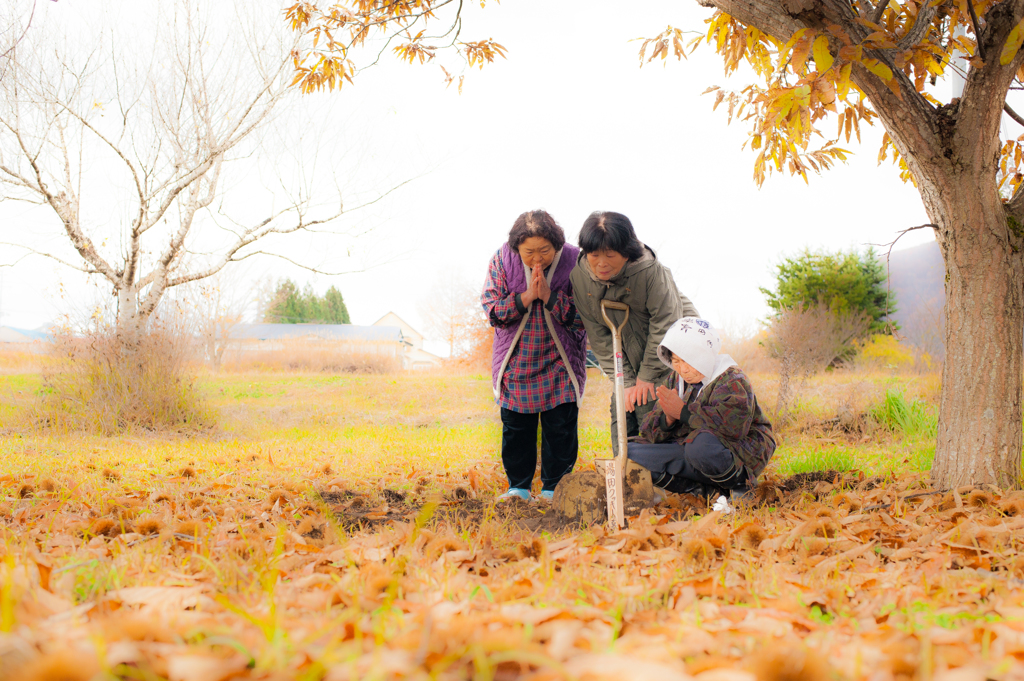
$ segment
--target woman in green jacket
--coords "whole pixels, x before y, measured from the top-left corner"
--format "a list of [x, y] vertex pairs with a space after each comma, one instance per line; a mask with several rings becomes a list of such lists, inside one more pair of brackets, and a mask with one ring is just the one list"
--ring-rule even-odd
[[[603, 322], [600, 301], [606, 299], [627, 304], [631, 310], [622, 338], [627, 428], [628, 436], [639, 435], [639, 424], [655, 404], [657, 386], [665, 385], [673, 372], [658, 358], [658, 346], [673, 323], [682, 317], [699, 316], [691, 301], [679, 292], [669, 269], [660, 263], [652, 249], [639, 241], [628, 217], [619, 213], [598, 211], [591, 214], [582, 227], [578, 241], [581, 250], [576, 267], [570, 275], [577, 307], [589, 337], [592, 348], [605, 374], [614, 376], [614, 363], [611, 332]], [[611, 427], [613, 451], [617, 450], [615, 398], [613, 394], [611, 405]], [[613, 321], [621, 321], [620, 312], [608, 311]]]

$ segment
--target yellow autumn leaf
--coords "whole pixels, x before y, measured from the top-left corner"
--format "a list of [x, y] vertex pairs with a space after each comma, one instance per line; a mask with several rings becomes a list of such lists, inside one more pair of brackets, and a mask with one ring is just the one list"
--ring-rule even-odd
[[837, 80], [837, 88], [840, 99], [845, 99], [849, 93], [850, 85], [850, 78], [853, 65], [848, 63], [843, 65], [839, 72], [839, 76]]
[[869, 71], [885, 81], [888, 82], [892, 80], [893, 74], [890, 68], [879, 60], [868, 58], [861, 61], [862, 65]]
[[819, 72], [827, 71], [831, 67], [834, 62], [834, 58], [831, 54], [827, 37], [823, 35], [819, 35], [814, 41], [813, 46], [813, 58]]
[[790, 52], [800, 39], [802, 39], [809, 29], [805, 28], [801, 28], [794, 33], [789, 40], [780, 51], [779, 54], [780, 61], [785, 60]]
[[1000, 65], [1008, 65], [1015, 57], [1021, 46], [1024, 41], [1024, 20], [1021, 20], [1011, 31], [1007, 38], [1000, 55]]

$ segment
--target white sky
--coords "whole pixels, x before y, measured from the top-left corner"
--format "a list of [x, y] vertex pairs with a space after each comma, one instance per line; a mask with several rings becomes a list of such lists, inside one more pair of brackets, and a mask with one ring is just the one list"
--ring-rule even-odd
[[[359, 149], [337, 169], [359, 185], [372, 177], [382, 191], [405, 178], [418, 177], [360, 218], [359, 226], [375, 228], [355, 243], [356, 262], [391, 260], [366, 272], [332, 277], [316, 276], [270, 259], [245, 267], [243, 278], [290, 276], [321, 291], [334, 284], [342, 291], [355, 324], [370, 324], [390, 310], [423, 329], [420, 311], [432, 285], [445, 274], [481, 284], [488, 259], [504, 240], [518, 213], [541, 207], [554, 215], [573, 242], [585, 217], [593, 210], [615, 210], [629, 215], [641, 240], [652, 246], [705, 318], [725, 328], [746, 329], [767, 312], [757, 287], [771, 284], [773, 264], [804, 247], [834, 249], [890, 242], [900, 229], [928, 222], [915, 188], [901, 183], [895, 166], [875, 164], [882, 128], [870, 129], [848, 163], [805, 182], [776, 174], [759, 191], [752, 179], [753, 153], [740, 150], [748, 132], [741, 122], [727, 126], [724, 111], [712, 112], [713, 97], [700, 95], [711, 84], [724, 84], [721, 59], [704, 45], [687, 62], [638, 66], [639, 36], [654, 36], [668, 24], [701, 32], [709, 12], [690, 0], [649, 1], [637, 11], [607, 0], [509, 0], [482, 10], [469, 2], [463, 37], [474, 39], [491, 37], [508, 47], [509, 59], [468, 73], [463, 93], [444, 87], [438, 67], [386, 63], [364, 73], [339, 94], [302, 100], [291, 115], [328, 146]], [[98, 295], [75, 274], [36, 257], [1, 271], [0, 324], [31, 329]], [[287, 245], [289, 255], [323, 268], [352, 268], [343, 244], [299, 238]], [[16, 225], [0, 211], [0, 241], [15, 241], [24, 230], [53, 229], [53, 217], [43, 212], [23, 215]], [[900, 249], [934, 239], [929, 229], [903, 236]], [[84, 0], [63, 0], [46, 8], [48, 15], [81, 7]], [[831, 121], [822, 131], [834, 133]]]

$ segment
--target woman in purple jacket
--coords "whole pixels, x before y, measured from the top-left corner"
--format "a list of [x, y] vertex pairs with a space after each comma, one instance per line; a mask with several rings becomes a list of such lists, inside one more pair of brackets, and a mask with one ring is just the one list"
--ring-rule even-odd
[[491, 259], [481, 303], [495, 332], [492, 365], [492, 384], [503, 424], [502, 459], [510, 487], [500, 498], [531, 499], [530, 490], [536, 465], [538, 415], [542, 431], [541, 450], [542, 499], [550, 500], [559, 481], [574, 468], [578, 450], [577, 418], [586, 378], [586, 333], [574, 303], [569, 277], [578, 257], [578, 248], [566, 243], [563, 231], [546, 211], [529, 211], [518, 216], [505, 243]]

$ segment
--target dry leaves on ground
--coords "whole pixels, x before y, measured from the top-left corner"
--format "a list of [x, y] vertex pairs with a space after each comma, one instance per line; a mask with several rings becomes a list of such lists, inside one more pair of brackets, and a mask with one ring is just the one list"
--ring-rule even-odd
[[630, 529], [611, 534], [600, 526], [534, 535], [516, 521], [544, 516], [539, 507], [496, 508], [486, 499], [487, 473], [476, 470], [447, 480], [447, 497], [369, 489], [356, 493], [343, 481], [307, 480], [323, 494], [286, 481], [272, 486], [176, 474], [154, 481], [153, 489], [132, 489], [108, 474], [45, 486], [30, 477], [6, 476], [0, 506], [0, 677], [15, 679], [86, 679], [103, 670], [120, 678], [220, 681], [228, 678], [423, 679], [699, 679], [706, 681], [865, 679], [1024, 679], [1024, 561], [1017, 554], [1024, 525], [1024, 496], [977, 488], [934, 494], [916, 476], [892, 481], [834, 474], [786, 481], [765, 488], [772, 504], [723, 516], [677, 496], [631, 520]]

